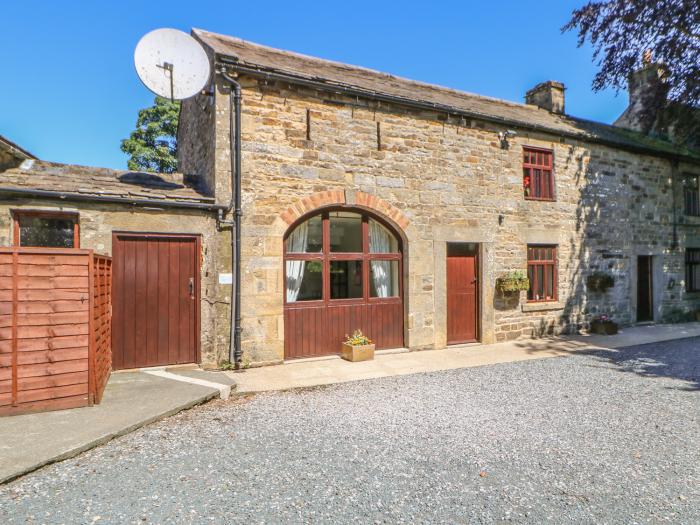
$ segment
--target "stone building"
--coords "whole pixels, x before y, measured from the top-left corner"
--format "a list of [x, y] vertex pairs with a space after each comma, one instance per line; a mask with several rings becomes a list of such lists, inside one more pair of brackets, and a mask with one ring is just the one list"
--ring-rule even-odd
[[[525, 105], [482, 97], [361, 68], [291, 53], [195, 29], [215, 71], [208, 91], [183, 102], [178, 135], [179, 170], [186, 175], [150, 175], [23, 160], [0, 174], [0, 246], [63, 229], [73, 233], [57, 236], [114, 256], [115, 274], [115, 354], [122, 367], [193, 360], [213, 364], [229, 358], [231, 275], [231, 84], [223, 72], [241, 86], [241, 312], [243, 364], [269, 364], [292, 358], [337, 353], [344, 335], [361, 328], [382, 348], [432, 349], [469, 342], [486, 343], [583, 329], [596, 316], [607, 315], [620, 323], [682, 320], [700, 308], [700, 154], [627, 129], [583, 120], [564, 114], [565, 88], [558, 82], [544, 82], [527, 92]], [[496, 281], [519, 270], [531, 277], [528, 291], [501, 292]], [[159, 310], [160, 303], [172, 305], [181, 317]], [[603, 275], [612, 286], [603, 289], [592, 284]], [[160, 350], [175, 340], [178, 351]], [[173, 288], [181, 292], [163, 303]]]
[[[605, 314], [622, 324], [679, 319], [700, 307], [698, 288], [686, 278], [686, 257], [700, 247], [700, 220], [686, 204], [698, 186], [687, 185], [700, 171], [700, 155], [626, 129], [580, 119], [564, 114], [564, 85], [545, 81], [528, 92], [525, 105], [502, 101], [399, 78], [384, 73], [287, 52], [204, 31], [194, 30], [216, 69], [235, 76], [242, 89], [242, 299], [244, 356], [254, 362], [278, 362], [284, 358], [335, 352], [341, 336], [358, 327], [369, 331], [380, 347], [404, 346], [410, 349], [429, 349], [466, 341], [491, 342], [585, 328], [592, 318]], [[181, 170], [202, 177], [219, 204], [230, 199], [229, 83], [217, 73], [209, 93], [183, 103], [179, 135]], [[529, 271], [538, 290], [504, 294], [496, 290], [495, 281], [510, 270]], [[389, 230], [400, 262], [373, 260], [372, 246], [375, 223]], [[612, 277], [615, 285], [604, 291], [589, 290], [588, 277], [602, 273]], [[394, 282], [380, 291], [388, 273]]]

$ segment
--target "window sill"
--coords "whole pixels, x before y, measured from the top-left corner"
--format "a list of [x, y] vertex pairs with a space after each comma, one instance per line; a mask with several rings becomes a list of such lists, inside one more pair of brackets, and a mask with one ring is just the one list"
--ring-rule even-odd
[[563, 310], [564, 306], [561, 302], [555, 301], [551, 301], [549, 302], [539, 302], [523, 303], [521, 306], [523, 312], [551, 311], [558, 310]]
[[556, 199], [550, 198], [544, 198], [530, 197], [526, 196], [523, 198], [527, 201], [547, 202], [556, 202]]

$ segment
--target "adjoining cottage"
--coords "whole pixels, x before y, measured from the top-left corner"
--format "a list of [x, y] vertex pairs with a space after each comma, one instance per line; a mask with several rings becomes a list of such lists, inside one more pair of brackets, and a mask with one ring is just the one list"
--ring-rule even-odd
[[[146, 175], [27, 161], [0, 174], [0, 243], [6, 245], [40, 237], [48, 230], [68, 244], [71, 223], [75, 243], [114, 255], [114, 361], [117, 368], [186, 362], [218, 363], [230, 356], [231, 220], [230, 82], [223, 73], [241, 85], [241, 346], [244, 364], [278, 363], [285, 359], [338, 353], [343, 335], [362, 328], [381, 348], [433, 349], [468, 342], [490, 342], [577, 330], [602, 313], [623, 324], [678, 320], [700, 308], [700, 154], [628, 129], [578, 119], [564, 114], [565, 90], [560, 82], [544, 82], [526, 94], [526, 105], [507, 102], [395, 77], [384, 73], [291, 53], [195, 29], [215, 71], [209, 91], [183, 102], [178, 137], [179, 169], [185, 176]], [[495, 286], [497, 278], [517, 269], [528, 273], [531, 285], [523, 293], [500, 293]], [[603, 291], [588, 287], [589, 276], [601, 273], [613, 278], [613, 287]], [[620, 124], [635, 127], [630, 109]]]

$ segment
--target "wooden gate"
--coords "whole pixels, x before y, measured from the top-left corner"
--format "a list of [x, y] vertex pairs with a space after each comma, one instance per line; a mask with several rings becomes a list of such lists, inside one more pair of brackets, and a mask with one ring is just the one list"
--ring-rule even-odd
[[113, 233], [114, 280], [113, 317], [113, 369], [124, 369], [199, 362], [200, 236], [186, 235]]
[[0, 415], [78, 407], [99, 403], [111, 369], [110, 349], [111, 333], [111, 261], [109, 257], [94, 255], [91, 250], [15, 247], [0, 249]]
[[477, 324], [478, 308], [478, 289], [477, 285], [478, 277], [478, 245], [473, 243], [447, 244], [447, 274], [446, 278], [447, 290], [447, 344], [453, 344], [478, 341]]

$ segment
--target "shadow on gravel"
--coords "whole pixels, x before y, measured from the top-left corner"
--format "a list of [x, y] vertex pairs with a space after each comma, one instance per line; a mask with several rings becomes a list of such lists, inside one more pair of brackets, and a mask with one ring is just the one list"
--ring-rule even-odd
[[[700, 338], [695, 337], [614, 349], [581, 346], [573, 344], [556, 345], [556, 349], [565, 355], [578, 356], [590, 356], [602, 361], [623, 373], [633, 373], [647, 378], [663, 377], [681, 380], [687, 382], [685, 386], [677, 388], [688, 391], [700, 391]], [[533, 353], [539, 353], [543, 350], [540, 343], [523, 341], [519, 346]]]

